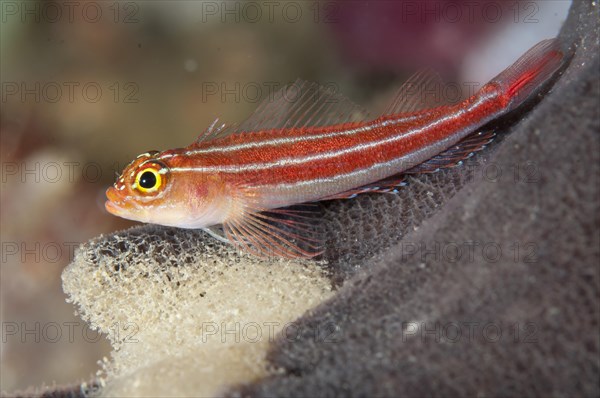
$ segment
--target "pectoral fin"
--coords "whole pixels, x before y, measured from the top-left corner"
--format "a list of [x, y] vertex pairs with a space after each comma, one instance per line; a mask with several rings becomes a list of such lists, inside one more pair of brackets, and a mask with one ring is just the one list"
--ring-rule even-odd
[[312, 258], [322, 253], [318, 229], [314, 222], [314, 212], [310, 210], [301, 210], [292, 208], [265, 210], [246, 206], [239, 216], [227, 221], [223, 225], [224, 234], [231, 243], [245, 251], [260, 258], [269, 258], [274, 256], [288, 258]]

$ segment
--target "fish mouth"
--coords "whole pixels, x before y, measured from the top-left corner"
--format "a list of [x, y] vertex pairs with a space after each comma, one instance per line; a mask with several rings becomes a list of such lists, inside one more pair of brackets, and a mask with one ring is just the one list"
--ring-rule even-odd
[[110, 213], [114, 215], [123, 217], [131, 208], [131, 204], [121, 199], [121, 194], [112, 186], [107, 189], [106, 194], [107, 199], [108, 199], [105, 203], [105, 209]]

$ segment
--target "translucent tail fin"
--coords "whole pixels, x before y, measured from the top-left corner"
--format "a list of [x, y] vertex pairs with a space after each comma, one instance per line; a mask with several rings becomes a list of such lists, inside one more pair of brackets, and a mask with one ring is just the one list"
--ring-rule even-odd
[[560, 51], [557, 39], [548, 39], [537, 44], [529, 50], [512, 65], [497, 76], [490, 82], [499, 84], [508, 102], [508, 109], [511, 110], [515, 108], [525, 101], [535, 90], [555, 73], [559, 69], [563, 62], [564, 54]]

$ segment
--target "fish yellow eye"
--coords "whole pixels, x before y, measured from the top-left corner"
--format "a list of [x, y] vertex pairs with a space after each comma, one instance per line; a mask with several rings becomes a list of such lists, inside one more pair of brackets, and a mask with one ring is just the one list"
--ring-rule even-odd
[[162, 184], [162, 180], [161, 176], [158, 171], [152, 168], [147, 168], [137, 173], [136, 180], [136, 185], [137, 189], [144, 193], [149, 193], [154, 192], [160, 188]]

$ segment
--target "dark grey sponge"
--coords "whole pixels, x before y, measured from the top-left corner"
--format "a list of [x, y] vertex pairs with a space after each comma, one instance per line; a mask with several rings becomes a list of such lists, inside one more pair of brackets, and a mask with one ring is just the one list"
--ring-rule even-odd
[[[269, 357], [272, 364], [285, 369], [280, 375], [229, 391], [232, 396], [592, 396], [600, 395], [599, 322], [600, 318], [599, 235], [599, 106], [599, 54], [598, 6], [591, 2], [575, 1], [559, 39], [574, 50], [574, 57], [552, 91], [510, 131], [507, 137], [477, 159], [481, 167], [470, 176], [467, 168], [456, 169], [410, 184], [398, 198], [368, 196], [353, 202], [328, 205], [341, 233], [330, 238], [337, 246], [335, 273], [341, 281], [354, 274], [335, 297], [302, 320], [309, 330], [320, 324], [336, 325], [326, 343], [308, 336], [294, 343], [282, 340], [272, 347]], [[475, 241], [485, 246], [456, 260], [456, 246], [473, 246]], [[503, 172], [496, 180], [481, 171], [487, 161]]]

